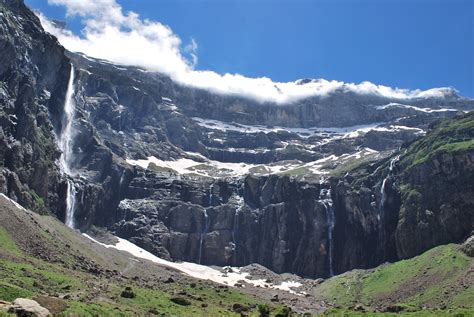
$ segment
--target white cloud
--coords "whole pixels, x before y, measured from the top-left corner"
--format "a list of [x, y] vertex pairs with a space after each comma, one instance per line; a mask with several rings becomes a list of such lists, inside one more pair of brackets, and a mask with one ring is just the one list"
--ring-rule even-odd
[[[43, 27], [58, 38], [59, 42], [69, 50], [83, 53], [92, 57], [108, 60], [117, 64], [138, 66], [153, 71], [165, 73], [178, 82], [185, 85], [211, 90], [218, 93], [243, 95], [260, 101], [267, 101], [279, 103], [287, 103], [311, 96], [326, 96], [339, 89], [350, 91], [361, 94], [372, 94], [401, 99], [434, 97], [441, 98], [453, 92], [448, 88], [436, 88], [425, 91], [392, 88], [367, 82], [357, 84], [319, 79], [302, 84], [298, 81], [285, 83], [275, 82], [268, 78], [250, 78], [237, 74], [227, 74], [222, 75], [212, 71], [200, 71], [193, 69], [198, 61], [197, 51], [198, 45], [194, 39], [182, 49], [182, 41], [169, 27], [157, 21], [143, 20], [134, 12], [124, 13], [120, 5], [114, 0], [48, 0], [48, 4], [65, 6], [68, 17], [79, 16], [84, 25], [81, 36], [76, 35], [69, 31], [57, 28], [44, 15], [39, 14]], [[185, 54], [190, 55], [190, 59], [186, 58]]]
[[192, 59], [192, 67], [196, 66], [198, 62], [197, 49], [198, 51], [198, 45], [194, 38], [193, 38], [189, 44], [185, 47], [184, 51], [190, 55]]

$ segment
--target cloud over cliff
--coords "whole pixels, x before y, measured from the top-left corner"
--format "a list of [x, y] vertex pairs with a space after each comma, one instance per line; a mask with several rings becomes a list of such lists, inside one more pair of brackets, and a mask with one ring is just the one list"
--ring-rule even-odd
[[198, 61], [198, 44], [193, 40], [189, 43], [183, 44], [180, 38], [167, 26], [157, 21], [142, 19], [135, 12], [124, 12], [121, 6], [114, 0], [48, 0], [48, 4], [65, 6], [68, 17], [79, 17], [84, 26], [80, 34], [75, 34], [70, 31], [57, 27], [43, 15], [39, 13], [43, 27], [58, 38], [59, 42], [69, 50], [83, 53], [92, 57], [108, 60], [118, 64], [139, 66], [151, 71], [155, 71], [167, 74], [174, 80], [182, 84], [214, 91], [218, 93], [242, 95], [263, 102], [288, 103], [315, 95], [324, 97], [338, 90], [349, 91], [361, 94], [377, 95], [400, 99], [435, 97], [441, 98], [454, 92], [449, 88], [436, 88], [424, 91], [393, 88], [366, 82], [356, 84], [324, 79], [292, 82], [275, 82], [266, 77], [251, 78], [236, 74], [219, 74], [213, 71], [202, 71], [194, 68]]

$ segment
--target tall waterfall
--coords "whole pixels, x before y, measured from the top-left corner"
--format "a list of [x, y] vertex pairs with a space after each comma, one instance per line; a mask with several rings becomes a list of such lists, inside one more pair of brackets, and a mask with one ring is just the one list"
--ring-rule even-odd
[[209, 230], [209, 226], [210, 224], [209, 217], [207, 211], [207, 209], [204, 209], [204, 218], [205, 224], [200, 236], [199, 256], [198, 263], [200, 264], [202, 263], [202, 259], [203, 243], [204, 242], [203, 240], [205, 233], [206, 235]]
[[[384, 228], [385, 218], [385, 213], [386, 191], [386, 183], [388, 179], [391, 175], [394, 167], [394, 164], [399, 160], [399, 156], [395, 156], [390, 162], [389, 168], [389, 172], [385, 178], [383, 179], [380, 190], [380, 198], [381, 196], [380, 203], [379, 213], [378, 217], [380, 230], [380, 238], [382, 243], [385, 244], [385, 232]], [[385, 248], [382, 249], [385, 251]]]
[[66, 207], [66, 211], [65, 224], [69, 227], [74, 229], [75, 227], [75, 220], [74, 215], [76, 203], [76, 192], [74, 182], [71, 180], [67, 180], [67, 190]]
[[333, 235], [335, 224], [335, 217], [333, 203], [331, 196], [331, 190], [322, 188], [323, 183], [325, 179], [321, 179], [320, 183], [321, 187], [320, 189], [319, 200], [323, 205], [325, 207], [327, 223], [328, 233], [328, 240], [329, 248], [328, 253], [329, 273], [330, 277], [334, 275], [333, 264], [334, 246]]
[[[71, 168], [71, 162], [73, 154], [72, 142], [73, 140], [73, 123], [75, 108], [73, 96], [74, 94], [74, 68], [71, 63], [70, 75], [64, 104], [64, 114], [61, 122], [62, 124], [62, 128], [58, 140], [58, 146], [62, 152], [59, 161], [61, 172], [69, 176], [73, 176], [73, 172]], [[68, 178], [67, 183], [66, 212], [65, 222], [68, 227], [73, 228], [75, 227], [75, 221], [74, 216], [76, 201], [76, 191], [74, 183], [72, 180]]]
[[244, 198], [240, 196], [238, 196], [237, 202], [238, 206], [234, 214], [233, 221], [233, 226], [231, 234], [232, 238], [232, 245], [233, 257], [234, 265], [236, 265], [237, 251], [238, 238], [239, 224], [239, 216], [241, 212], [244, 207], [245, 201], [244, 203]]
[[386, 192], [386, 182], [391, 175], [394, 167], [394, 164], [399, 160], [399, 156], [395, 156], [390, 162], [389, 168], [389, 172], [385, 178], [383, 179], [380, 191], [381, 196], [380, 209], [380, 217], [383, 217], [384, 215], [384, 207], [386, 199], [385, 190]]
[[[210, 225], [210, 221], [209, 216], [207, 212], [207, 209], [204, 209], [204, 218], [205, 224], [203, 229], [201, 232], [200, 237], [199, 256], [198, 263], [201, 264], [202, 260], [202, 255], [204, 238], [205, 234], [207, 234], [209, 230]], [[214, 185], [213, 182], [210, 186], [209, 190], [208, 201], [208, 208], [212, 207], [213, 193], [213, 189]]]

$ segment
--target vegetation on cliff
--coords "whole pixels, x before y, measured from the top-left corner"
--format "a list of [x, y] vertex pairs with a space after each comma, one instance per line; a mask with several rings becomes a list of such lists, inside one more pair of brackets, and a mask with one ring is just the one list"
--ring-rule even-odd
[[417, 140], [406, 149], [406, 155], [404, 155], [403, 161], [409, 168], [425, 162], [441, 154], [453, 153], [474, 150], [474, 111], [455, 118], [442, 120], [432, 125], [432, 130], [428, 132], [426, 136]]

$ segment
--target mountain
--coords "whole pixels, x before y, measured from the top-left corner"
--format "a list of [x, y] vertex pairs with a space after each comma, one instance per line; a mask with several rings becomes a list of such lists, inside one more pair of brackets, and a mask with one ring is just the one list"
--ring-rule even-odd
[[[386, 263], [414, 257], [437, 246], [462, 242], [470, 236], [474, 227], [474, 144], [474, 101], [460, 96], [453, 90], [411, 98], [397, 98], [354, 91], [343, 87], [326, 96], [314, 96], [285, 104], [263, 102], [237, 95], [221, 94], [180, 84], [162, 74], [135, 67], [119, 65], [65, 50], [54, 37], [44, 31], [38, 18], [19, 0], [2, 0], [0, 4], [0, 45], [3, 58], [0, 63], [0, 192], [24, 207], [44, 215], [53, 215], [72, 228], [87, 232], [97, 227], [133, 243], [163, 260], [192, 262], [205, 265], [241, 267], [258, 264], [278, 274], [291, 273], [307, 278], [328, 278], [356, 269], [370, 269]], [[297, 82], [302, 86], [317, 81], [309, 79]], [[86, 249], [83, 242], [75, 241], [71, 245]]]

